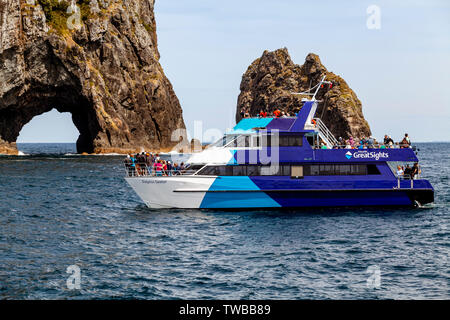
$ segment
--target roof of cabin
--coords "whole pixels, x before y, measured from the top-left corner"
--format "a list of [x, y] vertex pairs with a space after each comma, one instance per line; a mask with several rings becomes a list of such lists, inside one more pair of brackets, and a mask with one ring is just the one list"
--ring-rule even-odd
[[275, 118], [269, 117], [271, 118], [244, 118], [230, 131], [226, 133], [231, 134], [236, 134], [251, 133], [255, 132], [255, 128], [264, 128], [268, 130], [273, 130], [275, 129], [284, 131], [288, 131], [297, 118], [292, 117], [290, 118]]

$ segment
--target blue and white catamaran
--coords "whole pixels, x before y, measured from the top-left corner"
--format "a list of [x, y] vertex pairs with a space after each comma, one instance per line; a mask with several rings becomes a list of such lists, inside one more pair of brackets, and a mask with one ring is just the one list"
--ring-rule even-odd
[[[314, 98], [309, 101], [305, 101], [297, 117], [279, 118], [244, 118], [218, 141], [199, 153], [193, 154], [189, 160], [190, 168], [178, 175], [166, 176], [155, 176], [151, 173], [141, 176], [127, 175], [126, 180], [148, 207], [155, 208], [206, 208], [210, 209], [247, 208], [289, 208], [312, 207], [368, 206], [412, 206], [434, 202], [434, 190], [429, 181], [421, 179], [419, 175], [412, 177], [397, 175], [396, 168], [399, 164], [418, 163], [416, 152], [411, 148], [396, 149], [392, 148], [355, 149], [335, 148], [339, 143], [319, 118], [314, 118], [318, 103]], [[325, 145], [326, 149], [318, 147]]]

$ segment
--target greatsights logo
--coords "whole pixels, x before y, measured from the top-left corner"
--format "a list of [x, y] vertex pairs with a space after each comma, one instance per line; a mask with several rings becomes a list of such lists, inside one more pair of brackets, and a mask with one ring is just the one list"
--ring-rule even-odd
[[363, 151], [357, 151], [353, 153], [352, 154], [349, 150], [345, 155], [346, 159], [351, 159], [352, 157], [356, 159], [373, 159], [377, 160], [381, 159], [385, 159], [389, 158], [389, 154], [386, 152], [376, 152], [374, 151], [370, 152], [365, 150]]

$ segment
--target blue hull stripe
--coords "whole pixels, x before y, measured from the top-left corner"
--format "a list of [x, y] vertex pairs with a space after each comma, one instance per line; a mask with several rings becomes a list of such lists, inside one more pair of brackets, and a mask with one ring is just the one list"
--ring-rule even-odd
[[[278, 203], [265, 193], [261, 192], [253, 193], [250, 195], [246, 192], [234, 192], [231, 194], [227, 192], [207, 192], [199, 208], [262, 208], [260, 207], [272, 208], [281, 207], [279, 203]], [[216, 179], [209, 189], [209, 191], [220, 191], [233, 189], [234, 190], [260, 190], [250, 178], [245, 176], [233, 177], [221, 176]]]

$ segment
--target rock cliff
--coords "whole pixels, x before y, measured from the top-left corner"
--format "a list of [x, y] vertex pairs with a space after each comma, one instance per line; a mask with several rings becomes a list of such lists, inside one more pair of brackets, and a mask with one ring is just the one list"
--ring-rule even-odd
[[171, 141], [171, 134], [176, 129], [185, 127], [179, 102], [159, 62], [153, 0], [132, 1], [124, 0], [0, 0], [0, 153], [17, 154], [15, 142], [23, 126], [36, 116], [55, 108], [61, 112], [71, 112], [74, 123], [80, 133], [77, 143], [77, 152], [100, 153], [138, 151], [142, 148], [154, 150], [169, 149], [177, 143]]
[[292, 92], [304, 92], [319, 83], [322, 77], [326, 75], [326, 79], [334, 84], [330, 90], [327, 86], [320, 89], [316, 98], [320, 101], [316, 114], [324, 122], [337, 138], [341, 137], [346, 139], [350, 136], [357, 137], [367, 136], [371, 134], [370, 128], [362, 113], [362, 104], [353, 91], [341, 77], [327, 70], [322, 64], [318, 56], [311, 53], [307, 55], [305, 62], [302, 66], [293, 63], [286, 48], [271, 52], [265, 51], [262, 56], [254, 61], [249, 67], [243, 76], [240, 88], [241, 92], [238, 99], [236, 118], [239, 122], [241, 110], [248, 110], [251, 115], [257, 115], [262, 109], [271, 113], [277, 109], [291, 113], [298, 111], [302, 105], [302, 98], [309, 97], [305, 95], [296, 95]]

